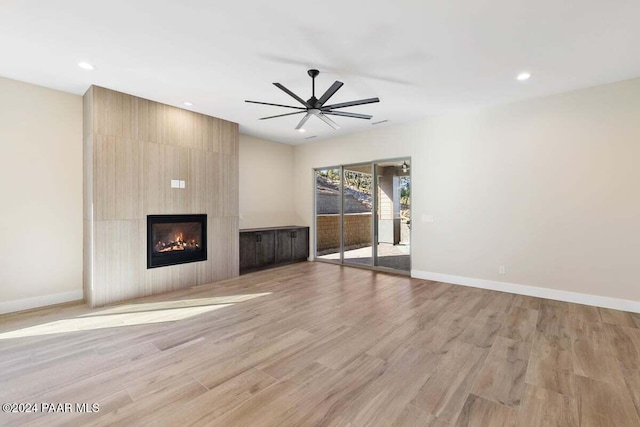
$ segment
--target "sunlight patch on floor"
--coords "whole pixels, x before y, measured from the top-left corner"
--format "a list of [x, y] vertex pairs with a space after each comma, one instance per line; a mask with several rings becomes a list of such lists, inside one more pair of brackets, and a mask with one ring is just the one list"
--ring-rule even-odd
[[177, 321], [213, 311], [256, 298], [271, 294], [263, 293], [249, 294], [204, 298], [147, 303], [126, 304], [68, 319], [63, 319], [0, 334], [0, 340], [16, 338], [30, 337], [73, 332], [137, 325]]
[[81, 317], [89, 317], [114, 314], [161, 310], [189, 307], [204, 306], [226, 304], [235, 304], [271, 294], [271, 292], [265, 293], [241, 294], [238, 295], [203, 298], [165, 301], [144, 303], [136, 303], [120, 305], [108, 308], [97, 312], [92, 312]]

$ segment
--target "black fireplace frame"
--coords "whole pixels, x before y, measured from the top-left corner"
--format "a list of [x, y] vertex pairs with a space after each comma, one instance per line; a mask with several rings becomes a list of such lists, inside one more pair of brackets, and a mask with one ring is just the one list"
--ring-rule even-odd
[[[202, 261], [207, 261], [207, 214], [179, 214], [177, 215], [147, 215], [147, 269]], [[202, 251], [169, 253], [153, 256], [153, 240], [152, 225], [162, 223], [180, 223], [183, 222], [197, 222], [201, 224], [202, 236]]]

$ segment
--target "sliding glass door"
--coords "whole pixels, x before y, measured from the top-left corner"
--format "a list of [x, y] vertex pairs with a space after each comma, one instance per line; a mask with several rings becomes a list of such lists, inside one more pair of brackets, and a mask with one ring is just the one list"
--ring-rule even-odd
[[315, 177], [315, 258], [322, 261], [408, 273], [410, 268], [410, 159], [407, 158], [315, 169], [314, 173]]

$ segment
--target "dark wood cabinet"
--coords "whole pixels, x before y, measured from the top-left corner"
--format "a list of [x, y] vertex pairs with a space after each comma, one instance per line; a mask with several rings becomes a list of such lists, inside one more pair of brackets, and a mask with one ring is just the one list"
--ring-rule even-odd
[[276, 247], [275, 238], [275, 232], [271, 231], [267, 231], [263, 232], [259, 232], [255, 233], [257, 242], [256, 245], [256, 259], [257, 267], [264, 265], [270, 264], [275, 262], [276, 260], [274, 249]]
[[267, 268], [288, 263], [307, 260], [309, 253], [309, 227], [288, 226], [286, 227], [277, 227], [249, 229], [240, 230], [240, 274], [259, 269]]
[[282, 230], [277, 230], [276, 262], [279, 263], [295, 261], [305, 259], [307, 259], [309, 254], [309, 227], [300, 227], [298, 228]]

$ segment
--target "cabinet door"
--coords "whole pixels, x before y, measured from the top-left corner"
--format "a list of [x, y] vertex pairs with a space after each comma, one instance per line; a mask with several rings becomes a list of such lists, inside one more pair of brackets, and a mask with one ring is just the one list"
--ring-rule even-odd
[[300, 228], [294, 230], [292, 235], [293, 249], [293, 260], [306, 260], [309, 255], [309, 228]]
[[275, 234], [272, 230], [267, 232], [256, 232], [257, 239], [256, 244], [256, 249], [257, 267], [261, 267], [275, 262]]
[[289, 229], [285, 230], [278, 230], [277, 233], [276, 261], [277, 263], [288, 262], [292, 260], [293, 251], [292, 246], [292, 230]]
[[252, 231], [247, 233], [240, 233], [239, 246], [240, 250], [239, 259], [239, 267], [240, 271], [243, 271], [257, 267], [256, 266], [256, 235]]

